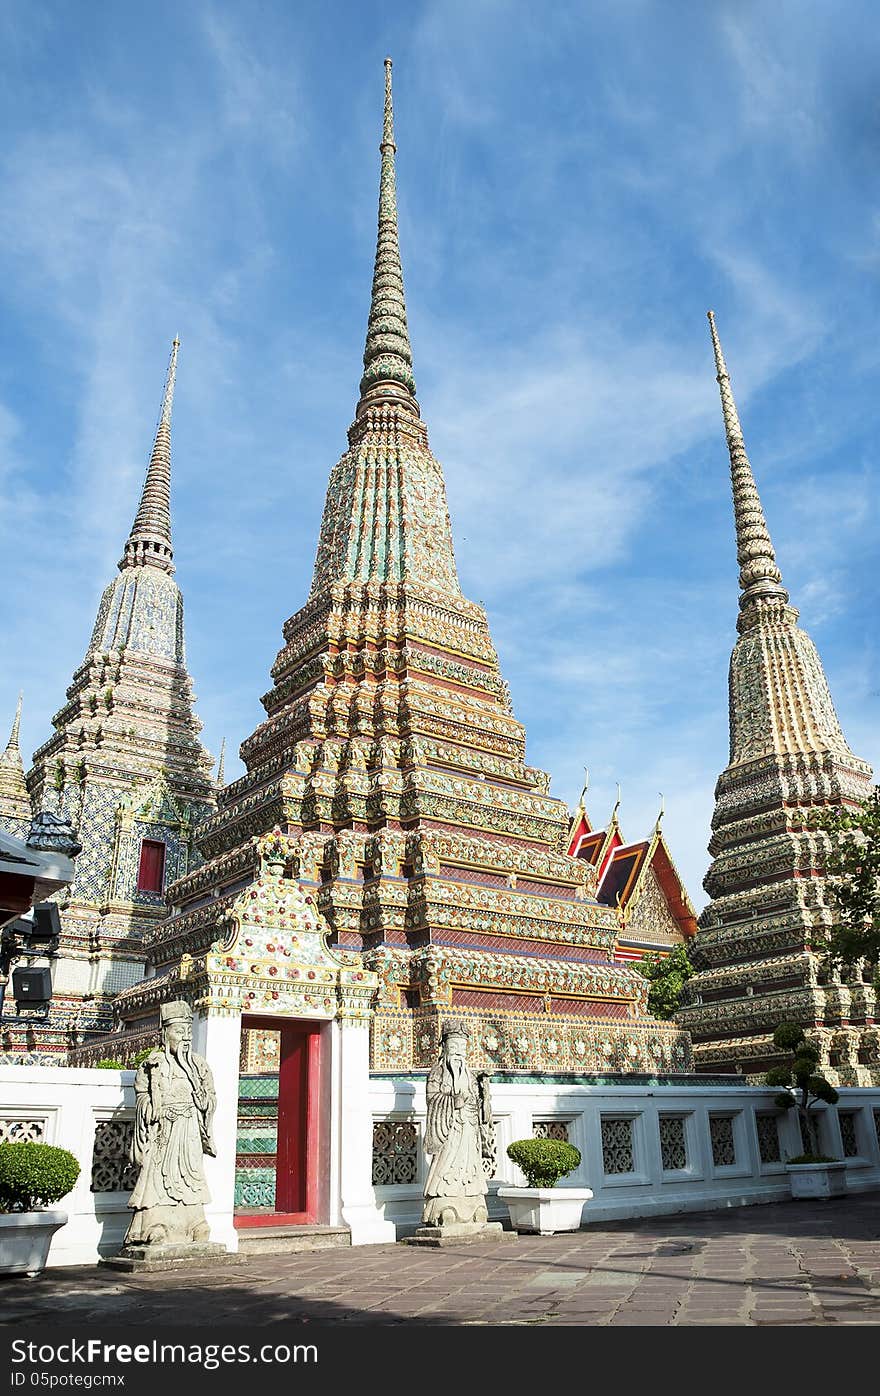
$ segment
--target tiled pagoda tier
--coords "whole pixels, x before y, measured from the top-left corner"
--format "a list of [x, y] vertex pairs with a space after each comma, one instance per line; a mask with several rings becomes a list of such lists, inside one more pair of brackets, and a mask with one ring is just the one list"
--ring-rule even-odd
[[770, 1038], [779, 1022], [799, 1023], [818, 1047], [827, 1077], [836, 1084], [880, 1083], [880, 1034], [874, 1023], [875, 999], [868, 972], [841, 979], [824, 971], [821, 959], [834, 916], [825, 875], [827, 841], [816, 821], [829, 806], [858, 806], [871, 792], [871, 768], [852, 753], [840, 728], [816, 646], [802, 629], [781, 578], [750, 465], [714, 320], [709, 314], [730, 459], [741, 589], [737, 639], [730, 664], [730, 761], [717, 783], [710, 852], [713, 860], [703, 885], [712, 899], [702, 914], [692, 953], [700, 971], [689, 983], [689, 1005], [680, 1010], [676, 1020], [691, 1033], [699, 1071], [740, 1070], [757, 1077], [779, 1060]]
[[[687, 1035], [646, 1015], [647, 983], [635, 970], [614, 963], [618, 916], [595, 900], [595, 870], [566, 855], [570, 819], [564, 803], [549, 796], [549, 777], [525, 763], [525, 731], [514, 715], [483, 609], [466, 598], [459, 587], [443, 474], [431, 451], [415, 394], [398, 241], [389, 61], [381, 160], [378, 242], [359, 401], [345, 453], [331, 472], [309, 600], [286, 624], [264, 704], [266, 719], [240, 747], [247, 774], [226, 788], [196, 841], [206, 862], [169, 890], [176, 914], [147, 933], [155, 981], [147, 980], [118, 999], [117, 1012], [132, 1034], [148, 1030], [163, 998], [201, 993], [222, 966], [224, 920], [238, 923], [259, 875], [258, 842], [276, 828], [287, 842], [286, 877], [291, 887], [288, 926], [296, 923], [294, 886], [318, 909], [329, 948], [377, 977], [371, 1043], [372, 1069], [403, 1069], [434, 1064], [442, 1019], [452, 1009], [472, 1025], [471, 1061], [479, 1067], [580, 1071], [689, 1067]], [[273, 981], [262, 975], [238, 1002], [245, 1013], [264, 1006]], [[292, 973], [287, 933], [281, 924], [277, 937], [279, 975]]]
[[[198, 740], [201, 724], [194, 714], [192, 686], [185, 661], [182, 596], [174, 579], [170, 516], [171, 415], [178, 345], [175, 340], [153, 448], [137, 513], [116, 578], [105, 590], [86, 656], [73, 676], [65, 704], [53, 718], [54, 734], [36, 753], [27, 779], [34, 807], [61, 813], [69, 819], [82, 844], [70, 887], [61, 893], [62, 943], [53, 967], [53, 997], [48, 1022], [3, 1023], [1, 1060], [31, 1059], [34, 1054], [63, 1060], [67, 1051], [111, 1030], [113, 995], [143, 977], [146, 960], [144, 936], [167, 915], [163, 886], [192, 868], [197, 859], [193, 846], [194, 828], [215, 807], [211, 759]], [[151, 845], [145, 866], [142, 849]]]

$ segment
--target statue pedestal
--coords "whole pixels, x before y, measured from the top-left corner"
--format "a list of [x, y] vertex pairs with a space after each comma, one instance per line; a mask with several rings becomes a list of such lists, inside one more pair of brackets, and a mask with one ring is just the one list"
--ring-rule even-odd
[[223, 1244], [207, 1242], [183, 1242], [177, 1243], [142, 1245], [135, 1244], [126, 1246], [115, 1256], [102, 1258], [99, 1263], [109, 1267], [129, 1272], [145, 1273], [164, 1270], [188, 1268], [218, 1261], [240, 1263], [245, 1259], [235, 1253], [228, 1252]]
[[447, 1247], [481, 1241], [516, 1241], [517, 1233], [513, 1231], [505, 1231], [499, 1222], [456, 1223], [434, 1226], [420, 1226], [413, 1235], [402, 1239], [402, 1244], [432, 1247]]

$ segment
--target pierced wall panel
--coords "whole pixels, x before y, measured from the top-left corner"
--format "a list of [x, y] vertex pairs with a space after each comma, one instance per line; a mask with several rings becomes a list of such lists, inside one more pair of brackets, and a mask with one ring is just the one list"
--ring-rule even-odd
[[0, 1122], [0, 1143], [11, 1142], [47, 1142], [46, 1135], [46, 1123], [45, 1119], [29, 1118], [2, 1118]]
[[635, 1172], [633, 1122], [628, 1118], [601, 1116], [603, 1167], [605, 1174], [622, 1174]]
[[860, 1152], [858, 1144], [856, 1124], [856, 1112], [838, 1112], [838, 1117], [840, 1129], [844, 1158], [858, 1157]]
[[755, 1118], [760, 1161], [765, 1164], [770, 1163], [781, 1162], [781, 1155], [778, 1122], [778, 1116], [770, 1113], [757, 1113]]
[[662, 1166], [664, 1171], [671, 1171], [684, 1169], [688, 1166], [686, 1139], [685, 1120], [682, 1115], [660, 1115], [659, 1120], [659, 1130], [661, 1149]]
[[540, 1120], [534, 1119], [532, 1127], [533, 1137], [537, 1138], [558, 1140], [569, 1143], [569, 1121], [557, 1120]]
[[416, 1182], [418, 1174], [419, 1133], [417, 1124], [407, 1121], [388, 1120], [373, 1122], [372, 1180], [373, 1185], [407, 1184]]
[[733, 1123], [732, 1117], [725, 1115], [709, 1115], [709, 1125], [713, 1162], [716, 1167], [731, 1166], [737, 1163]]
[[139, 1167], [130, 1160], [130, 1150], [133, 1138], [134, 1124], [133, 1120], [115, 1121], [96, 1121], [93, 1146], [90, 1190], [94, 1192], [133, 1191], [139, 1174]]

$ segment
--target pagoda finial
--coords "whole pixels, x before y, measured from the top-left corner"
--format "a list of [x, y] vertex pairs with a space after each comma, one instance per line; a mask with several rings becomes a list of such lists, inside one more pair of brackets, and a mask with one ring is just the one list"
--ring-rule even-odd
[[23, 770], [23, 763], [20, 750], [19, 739], [20, 726], [23, 698], [23, 692], [20, 690], [15, 714], [9, 738], [4, 752], [0, 757], [0, 763], [6, 766]]
[[370, 407], [396, 405], [418, 416], [412, 365], [412, 353], [409, 341], [398, 235], [392, 90], [392, 60], [385, 58], [385, 91], [378, 219], [378, 235], [372, 290], [357, 416], [361, 417]]
[[719, 384], [730, 462], [737, 543], [737, 555], [740, 566], [740, 611], [744, 611], [760, 599], [786, 604], [790, 598], [784, 588], [746, 449], [728, 374], [715, 323], [714, 314], [710, 309], [708, 313], [715, 357], [717, 380]]
[[171, 540], [170, 501], [171, 469], [171, 422], [179, 339], [174, 337], [153, 448], [137, 513], [119, 566], [120, 570], [135, 566], [151, 565], [173, 573], [173, 552]]
[[221, 745], [217, 768], [216, 781], [217, 786], [222, 787], [225, 783], [225, 752], [226, 740], [224, 735], [221, 741]]

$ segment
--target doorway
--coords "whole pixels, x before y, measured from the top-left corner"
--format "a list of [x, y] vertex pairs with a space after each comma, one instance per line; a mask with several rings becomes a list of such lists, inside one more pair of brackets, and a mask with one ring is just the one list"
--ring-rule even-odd
[[237, 1150], [236, 1154], [235, 1227], [310, 1224], [319, 1222], [320, 1132], [320, 1022], [248, 1017], [242, 1018], [242, 1054], [239, 1087]]

